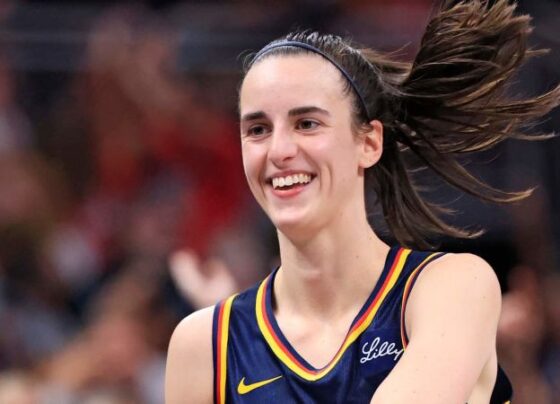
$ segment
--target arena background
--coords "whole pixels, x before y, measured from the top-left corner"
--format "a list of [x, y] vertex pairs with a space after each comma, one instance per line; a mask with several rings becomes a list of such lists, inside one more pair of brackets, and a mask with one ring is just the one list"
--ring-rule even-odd
[[[404, 61], [412, 57], [433, 7], [432, 0], [174, 1], [58, 1], [0, 1], [0, 403], [162, 403], [166, 347], [173, 328], [182, 317], [262, 278], [277, 262], [274, 230], [252, 199], [242, 174], [236, 111], [237, 89], [243, 56], [293, 28], [308, 28], [341, 34], [381, 50], [396, 51]], [[486, 235], [475, 241], [441, 240], [443, 249], [479, 253], [496, 268], [505, 294], [498, 336], [499, 358], [515, 385], [515, 404], [560, 403], [560, 140], [537, 143], [510, 142], [485, 155], [469, 157], [468, 167], [491, 184], [511, 190], [535, 186], [534, 195], [522, 204], [506, 207], [489, 206], [462, 196], [428, 176], [418, 179], [431, 187], [433, 200], [457, 211], [449, 220], [458, 225], [487, 229]], [[518, 7], [534, 16], [533, 46], [550, 48], [552, 52], [529, 63], [516, 80], [512, 94], [532, 94], [550, 89], [560, 78], [560, 0], [524, 0]], [[560, 110], [539, 124], [544, 131], [560, 130]], [[373, 226], [383, 228], [378, 217], [372, 217]]]

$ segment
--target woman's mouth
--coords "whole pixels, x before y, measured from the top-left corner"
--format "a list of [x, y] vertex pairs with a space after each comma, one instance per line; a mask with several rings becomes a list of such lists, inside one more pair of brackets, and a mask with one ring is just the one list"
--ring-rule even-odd
[[274, 194], [279, 196], [286, 197], [296, 195], [301, 190], [311, 183], [316, 176], [312, 174], [308, 173], [296, 173], [292, 174], [272, 177], [266, 182], [272, 187]]
[[289, 189], [296, 186], [308, 184], [312, 180], [312, 176], [308, 174], [296, 174], [290, 175], [280, 177], [276, 177], [271, 179], [271, 183], [274, 189], [278, 189], [280, 190], [285, 189]]

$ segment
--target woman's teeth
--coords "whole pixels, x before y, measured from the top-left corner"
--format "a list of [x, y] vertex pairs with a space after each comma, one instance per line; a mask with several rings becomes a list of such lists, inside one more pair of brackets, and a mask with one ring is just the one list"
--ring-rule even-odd
[[276, 177], [272, 179], [272, 185], [274, 189], [291, 186], [295, 184], [305, 184], [309, 183], [312, 179], [310, 175], [306, 174], [297, 174], [293, 175], [289, 175], [284, 177]]

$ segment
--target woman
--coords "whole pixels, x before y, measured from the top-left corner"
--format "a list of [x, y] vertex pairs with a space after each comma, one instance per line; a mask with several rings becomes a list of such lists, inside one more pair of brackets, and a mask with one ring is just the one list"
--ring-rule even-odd
[[[497, 366], [495, 339], [500, 307], [500, 289], [492, 268], [477, 256], [414, 251], [409, 248], [428, 249], [431, 235], [473, 237], [477, 235], [448, 225], [437, 216], [437, 208], [422, 199], [409, 176], [410, 155], [458, 188], [491, 202], [510, 202], [524, 198], [529, 192], [510, 193], [496, 190], [472, 177], [456, 160], [459, 154], [486, 149], [509, 137], [524, 138], [516, 127], [546, 113], [560, 101], [560, 87], [538, 98], [510, 101], [503, 94], [505, 82], [532, 52], [525, 49], [529, 29], [528, 16], [513, 16], [514, 7], [501, 0], [492, 5], [476, 0], [443, 9], [430, 21], [413, 64], [398, 63], [376, 52], [356, 49], [336, 36], [297, 32], [266, 46], [249, 61], [240, 92], [241, 139], [245, 172], [253, 194], [278, 230], [281, 266], [256, 287], [185, 318], [177, 328], [170, 342], [165, 395], [168, 403], [248, 402], [382, 403], [506, 403], [511, 397], [509, 382]], [[401, 246], [389, 247], [376, 236], [367, 219], [370, 208], [365, 201], [370, 190], [375, 192], [390, 230]]]

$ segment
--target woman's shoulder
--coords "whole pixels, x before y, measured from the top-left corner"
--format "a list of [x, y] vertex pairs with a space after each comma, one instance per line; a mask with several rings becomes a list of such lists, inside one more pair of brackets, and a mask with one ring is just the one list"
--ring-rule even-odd
[[445, 253], [430, 262], [426, 267], [421, 276], [423, 280], [418, 281], [439, 286], [448, 286], [451, 288], [481, 288], [500, 293], [500, 286], [496, 275], [490, 264], [481, 257], [474, 254], [466, 253]]
[[423, 288], [452, 289], [460, 287], [463, 291], [466, 288], [487, 289], [501, 294], [499, 283], [496, 275], [492, 267], [481, 257], [474, 254], [466, 253], [454, 253], [442, 251], [425, 251], [412, 249], [408, 251], [409, 253], [406, 259], [406, 268], [408, 268], [405, 277], [415, 285], [413, 289], [417, 289], [420, 285], [424, 285]]
[[236, 312], [254, 312], [255, 298], [261, 282], [239, 294], [235, 294], [219, 302], [215, 305], [197, 311], [184, 318], [176, 327], [169, 343], [166, 371], [166, 403], [172, 403], [195, 402], [199, 403], [212, 402], [213, 392], [214, 363], [213, 350], [214, 327], [220, 322], [222, 318], [229, 317], [229, 313], [233, 313], [233, 304], [235, 300]]
[[212, 327], [215, 305], [197, 311], [184, 318], [176, 327], [171, 338], [168, 351], [166, 370], [166, 384], [165, 388], [166, 404], [190, 402], [212, 402], [213, 392], [213, 364], [212, 341]]
[[501, 305], [501, 291], [499, 282], [493, 268], [482, 258], [476, 255], [467, 253], [447, 253], [430, 262], [420, 274], [411, 293], [407, 314], [411, 319], [415, 318], [428, 320], [429, 313], [436, 309], [445, 317], [453, 317], [458, 320], [459, 316], [466, 316], [460, 321], [466, 321], [474, 323], [497, 324]]
[[200, 342], [206, 340], [206, 336], [211, 336], [212, 330], [212, 322], [214, 313], [216, 306], [211, 306], [196, 311], [182, 319], [180, 323], [176, 327], [171, 338], [170, 345], [174, 343], [183, 345], [185, 341], [190, 342]]
[[206, 342], [208, 346], [211, 341], [215, 315], [225, 308], [229, 310], [233, 310], [233, 304], [235, 301], [236, 310], [243, 310], [247, 309], [245, 306], [254, 310], [254, 300], [263, 281], [262, 280], [254, 285], [239, 293], [236, 293], [216, 303], [215, 305], [198, 310], [185, 317], [176, 327], [171, 339], [170, 348], [172, 344], [184, 344], [186, 340], [190, 345], [190, 342]]

